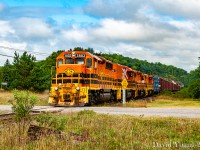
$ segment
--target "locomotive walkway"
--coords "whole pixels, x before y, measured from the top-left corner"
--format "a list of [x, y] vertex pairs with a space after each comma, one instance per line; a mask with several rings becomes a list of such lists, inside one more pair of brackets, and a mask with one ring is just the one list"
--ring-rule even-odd
[[[52, 112], [59, 111], [62, 113], [73, 112], [77, 112], [83, 110], [92, 110], [98, 113], [108, 114], [121, 115], [130, 115], [135, 116], [150, 117], [154, 116], [167, 117], [178, 117], [185, 118], [183, 117], [190, 118], [200, 118], [200, 109], [196, 108], [136, 108], [110, 107], [61, 107], [43, 106], [35, 106], [34, 109], [36, 110], [47, 111]], [[0, 111], [12, 112], [11, 111], [11, 106], [9, 105], [0, 105]]]

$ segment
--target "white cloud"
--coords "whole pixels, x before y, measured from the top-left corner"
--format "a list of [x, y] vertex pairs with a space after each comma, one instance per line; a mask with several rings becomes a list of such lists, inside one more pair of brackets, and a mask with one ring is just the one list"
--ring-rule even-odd
[[159, 29], [153, 26], [151, 26], [147, 24], [143, 24], [135, 22], [126, 22], [122, 20], [106, 19], [104, 20], [102, 20], [101, 25], [99, 28], [95, 28], [93, 31], [93, 34], [97, 36], [113, 39], [111, 40], [125, 40], [129, 41], [133, 40], [138, 41], [151, 41], [160, 40], [171, 35], [170, 31], [161, 28]]
[[88, 41], [89, 39], [88, 34], [86, 30], [76, 29], [72, 29], [70, 30], [66, 30], [62, 31], [62, 35], [64, 39], [62, 39], [68, 41], [81, 42], [90, 42]]
[[47, 24], [43, 21], [41, 19], [31, 18], [18, 18], [20, 19], [16, 19], [14, 23], [14, 26], [16, 29], [18, 36], [22, 36], [26, 38], [49, 38], [54, 35], [53, 34], [53, 33], [51, 29], [48, 24]]
[[200, 12], [199, 7], [200, 9], [200, 4], [199, 0], [160, 0], [162, 1], [154, 0], [125, 0], [121, 1], [105, 0], [91, 0], [89, 4], [84, 8], [85, 13], [86, 13], [92, 16], [103, 17], [114, 18], [127, 20], [131, 20], [133, 21], [136, 17], [137, 19], [137, 14], [138, 12], [147, 8], [151, 8], [159, 13], [161, 13], [165, 15], [181, 17], [194, 18], [200, 18]]
[[157, 10], [161, 12], [163, 12], [168, 15], [173, 15], [182, 17], [193, 18], [200, 18], [200, 4], [199, 0], [175, 0], [177, 1], [171, 0], [165, 0], [159, 1], [155, 0], [151, 0], [150, 5], [154, 5], [152, 6], [156, 8], [154, 9]]
[[[41, 9], [36, 15], [31, 17], [29, 8], [22, 9], [23, 14], [15, 9], [9, 13], [9, 17], [0, 14], [0, 45], [3, 45], [21, 49], [25, 49], [36, 52], [41, 52], [50, 53], [59, 49], [67, 49], [77, 47], [81, 47], [85, 48], [90, 47], [103, 52], [110, 52], [121, 53], [126, 56], [150, 61], [151, 62], [159, 62], [183, 68], [189, 71], [190, 70], [198, 66], [198, 58], [200, 55], [199, 46], [200, 40], [200, 11], [199, 13], [200, 3], [194, 0], [178, 0], [174, 1], [170, 0], [164, 0], [160, 1], [152, 0], [126, 0], [122, 1], [104, 0], [93, 0], [81, 11], [70, 13], [70, 8], [63, 12], [68, 12], [60, 15], [57, 10], [54, 15], [54, 9], [49, 10], [46, 8]], [[0, 11], [4, 11], [2, 3], [0, 3]], [[39, 10], [37, 9], [31, 8], [31, 12]], [[42, 59], [42, 56], [37, 56], [37, 59]], [[41, 14], [42, 10], [46, 10], [44, 14]], [[52, 20], [48, 20], [48, 17], [53, 18]], [[0, 49], [2, 53], [7, 52]], [[17, 12], [15, 17], [13, 12]], [[10, 8], [6, 8], [8, 11]], [[29, 15], [25, 12], [27, 11]]]
[[0, 19], [0, 37], [5, 37], [10, 34], [13, 34], [15, 31], [10, 25], [9, 21], [1, 21]]
[[89, 15], [91, 16], [95, 16], [105, 18], [103, 17], [110, 18], [115, 18], [129, 20], [131, 20], [136, 17], [135, 16], [136, 12], [142, 7], [144, 7], [145, 3], [146, 0], [125, 0], [121, 1], [117, 0], [113, 1], [114, 0], [90, 0], [90, 1], [86, 7], [84, 7], [84, 12]]
[[[22, 50], [26, 48], [26, 46], [27, 46], [25, 42], [19, 43], [14, 42], [10, 42], [7, 40], [0, 40], [0, 54], [10, 56], [12, 57], [6, 57], [0, 56], [1, 60], [0, 58], [0, 67], [2, 64], [3, 66], [7, 58], [10, 62], [11, 63], [13, 62], [13, 58], [12, 58], [14, 55], [15, 50], [13, 50], [15, 49], [19, 49]], [[13, 49], [8, 49], [9, 48], [15, 48]], [[19, 52], [19, 51], [17, 52], [21, 54], [23, 54]]]

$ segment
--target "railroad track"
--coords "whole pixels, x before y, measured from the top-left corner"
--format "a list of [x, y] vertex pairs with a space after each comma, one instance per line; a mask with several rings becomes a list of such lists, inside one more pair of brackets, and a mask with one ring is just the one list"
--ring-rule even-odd
[[[62, 109], [56, 110], [48, 111], [48, 108], [42, 108], [38, 109], [35, 109], [31, 110], [30, 115], [31, 117], [39, 115], [41, 113], [48, 113], [46, 112], [53, 113], [58, 113], [62, 111]], [[14, 120], [15, 116], [15, 114], [11, 112], [12, 113], [8, 113], [0, 114], [0, 122], [2, 122]]]
[[0, 121], [4, 121], [9, 120], [14, 118], [14, 113], [3, 113], [5, 114], [0, 114]]

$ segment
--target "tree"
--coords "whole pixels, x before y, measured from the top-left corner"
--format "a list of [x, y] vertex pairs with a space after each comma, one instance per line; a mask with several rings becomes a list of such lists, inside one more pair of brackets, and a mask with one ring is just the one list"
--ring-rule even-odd
[[44, 62], [37, 62], [34, 67], [31, 71], [30, 74], [31, 81], [32, 85], [31, 83], [31, 88], [35, 89], [34, 90], [42, 92], [43, 91], [50, 88], [51, 79], [51, 75], [50, 72], [51, 66], [46, 66]]
[[85, 51], [87, 51], [93, 54], [94, 54], [94, 49], [89, 47], [90, 48], [85, 49]]
[[36, 58], [30, 54], [28, 56], [27, 52], [24, 52], [22, 56], [21, 57], [15, 52], [14, 60], [13, 64], [14, 76], [15, 78], [13, 82], [12, 83], [12, 88], [28, 89], [30, 88], [32, 83], [31, 82], [30, 73], [32, 69], [33, 69], [35, 64]]
[[2, 82], [7, 82], [8, 84], [7, 88], [9, 88], [10, 85], [13, 79], [12, 72], [13, 74], [12, 68], [13, 68], [8, 59], [7, 59], [2, 69]]
[[200, 78], [198, 79], [197, 79], [192, 82], [191, 83], [189, 86], [188, 91], [192, 98], [196, 99], [200, 98]]
[[76, 47], [75, 46], [74, 51], [82, 51], [85, 50], [81, 47]]
[[63, 50], [58, 50], [57, 52], [53, 52], [51, 55], [46, 58], [46, 60], [42, 61], [44, 65], [45, 64], [47, 66], [55, 66], [56, 64], [56, 58], [63, 52], [65, 51]]
[[0, 66], [0, 83], [4, 82], [3, 81], [3, 67]]

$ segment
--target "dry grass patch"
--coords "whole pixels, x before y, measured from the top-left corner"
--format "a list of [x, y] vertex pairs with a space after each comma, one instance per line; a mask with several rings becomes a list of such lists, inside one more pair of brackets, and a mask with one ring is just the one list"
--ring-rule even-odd
[[147, 107], [155, 107], [170, 108], [168, 107], [173, 108], [179, 108], [177, 107], [186, 108], [200, 108], [200, 101], [198, 100], [191, 99], [187, 98], [187, 99], [176, 98], [169, 96], [161, 95], [157, 95], [159, 96], [154, 97], [154, 101], [150, 103], [147, 103]]
[[0, 90], [0, 105], [8, 105], [9, 104], [9, 100], [13, 98], [13, 93], [8, 91], [4, 91]]
[[164, 149], [183, 149], [186, 144], [191, 146], [186, 148], [188, 149], [192, 148], [197, 150], [200, 145], [199, 140], [200, 142], [200, 119], [193, 119], [165, 118], [152, 117], [150, 118], [136, 117], [124, 115], [119, 116], [102, 114], [97, 114], [94, 112], [89, 110], [85, 110], [77, 113], [54, 115], [51, 114], [40, 116], [37, 121], [43, 126], [58, 130], [60, 130], [55, 128], [61, 127], [67, 138], [61, 138], [55, 135], [45, 136], [46, 135], [40, 136], [38, 140], [30, 141], [27, 135], [24, 135], [24, 142], [20, 145], [17, 144], [17, 137], [14, 125], [3, 125], [3, 128], [0, 128], [0, 147], [4, 149], [45, 149], [68, 149], [72, 150], [83, 149], [106, 149], [110, 150], [115, 149], [125, 150], [130, 149], [153, 149], [157, 148]]
[[[13, 92], [9, 91], [0, 91], [0, 105], [10, 105], [9, 101], [13, 99], [14, 98], [13, 96]], [[34, 93], [34, 96], [35, 94], [38, 98], [38, 100], [36, 104], [36, 105], [43, 106], [47, 106], [48, 104], [49, 93], [50, 92], [46, 91], [42, 93]]]

